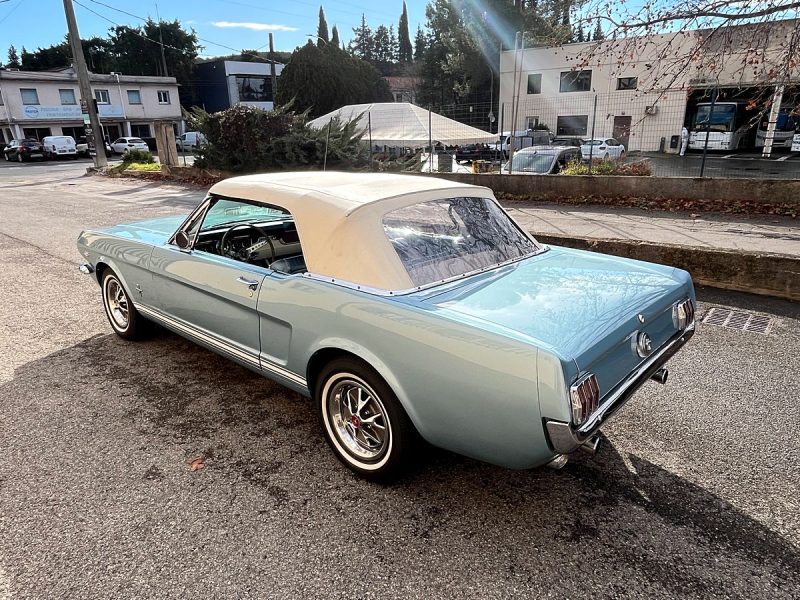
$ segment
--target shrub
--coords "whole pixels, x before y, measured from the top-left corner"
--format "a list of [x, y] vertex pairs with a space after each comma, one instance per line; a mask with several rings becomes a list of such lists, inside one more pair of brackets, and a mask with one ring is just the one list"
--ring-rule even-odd
[[150, 164], [155, 162], [151, 153], [147, 150], [133, 149], [124, 153], [122, 159], [123, 164], [128, 165], [132, 163]]
[[345, 123], [335, 120], [331, 122], [330, 128], [314, 129], [306, 125], [306, 113], [296, 114], [287, 107], [281, 107], [269, 112], [254, 107], [236, 106], [221, 112], [210, 114], [200, 109], [193, 109], [190, 119], [192, 127], [206, 135], [207, 144], [196, 151], [195, 167], [212, 168], [237, 172], [249, 172], [290, 168], [321, 168], [325, 158], [326, 137], [328, 146], [327, 155], [327, 165], [331, 168], [346, 169], [368, 165], [368, 148], [362, 141], [363, 131], [358, 131], [356, 121]]
[[153, 162], [147, 163], [142, 163], [136, 162], [127, 165], [127, 170], [139, 171], [144, 172], [159, 172], [161, 169], [161, 165], [157, 163]]
[[575, 161], [571, 162], [562, 170], [562, 174], [567, 175], [591, 175], [646, 176], [652, 175], [652, 170], [649, 162], [644, 160], [633, 163], [624, 163], [613, 161], [603, 161], [599, 159], [595, 159], [592, 163], [591, 173], [590, 174], [588, 162], [580, 161]]

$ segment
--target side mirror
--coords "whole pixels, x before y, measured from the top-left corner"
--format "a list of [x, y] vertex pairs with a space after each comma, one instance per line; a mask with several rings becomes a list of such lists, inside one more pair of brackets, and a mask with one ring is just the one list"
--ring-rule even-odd
[[181, 230], [176, 233], [175, 237], [175, 241], [177, 245], [181, 250], [185, 250], [189, 249], [191, 245], [191, 241], [189, 237], [185, 231]]

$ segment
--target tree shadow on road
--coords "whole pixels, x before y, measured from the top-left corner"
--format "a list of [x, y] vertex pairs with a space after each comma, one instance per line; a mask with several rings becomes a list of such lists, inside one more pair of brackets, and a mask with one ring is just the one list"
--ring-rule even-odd
[[[0, 397], [7, 399], [1, 434], [15, 446], [6, 448], [10, 455], [22, 456], [42, 446], [41, 432], [57, 420], [90, 422], [94, 437], [61, 440], [65, 448], [81, 447], [86, 454], [97, 439], [101, 451], [136, 457], [127, 434], [164, 454], [164, 464], [141, 466], [142, 480], [164, 493], [180, 493], [182, 482], [203, 477], [209, 502], [225, 500], [224, 505], [204, 507], [221, 519], [241, 518], [242, 509], [229, 510], [246, 495], [248, 510], [285, 519], [282, 534], [295, 542], [301, 536], [319, 537], [318, 547], [308, 552], [325, 555], [325, 539], [344, 539], [353, 555], [370, 554], [373, 563], [355, 567], [354, 579], [378, 569], [388, 576], [405, 577], [405, 591], [410, 594], [419, 580], [402, 569], [467, 569], [473, 573], [474, 582], [511, 585], [528, 595], [542, 589], [557, 590], [556, 597], [586, 596], [586, 581], [601, 582], [591, 588], [597, 596], [792, 597], [800, 577], [800, 550], [781, 534], [702, 487], [637, 454], [622, 453], [608, 442], [595, 458], [571, 463], [563, 470], [510, 471], [433, 449], [412, 475], [394, 486], [371, 485], [353, 476], [336, 461], [323, 442], [311, 401], [165, 331], [142, 343], [127, 343], [111, 335], [95, 337], [19, 368], [12, 381], [0, 387]], [[8, 502], [26, 502], [3, 487], [2, 478], [39, 483], [41, 478], [26, 462], [0, 467], [0, 491]], [[167, 462], [168, 451], [178, 445], [188, 456], [204, 451], [207, 467], [198, 474]], [[55, 478], [45, 493], [67, 499], [80, 492]], [[299, 514], [316, 525], [310, 530], [294, 525]], [[26, 521], [11, 514], [7, 524], [24, 529]], [[108, 486], [130, 486], [129, 479], [108, 479]], [[242, 540], [243, 548], [259, 541]], [[370, 535], [360, 533], [369, 524]]]

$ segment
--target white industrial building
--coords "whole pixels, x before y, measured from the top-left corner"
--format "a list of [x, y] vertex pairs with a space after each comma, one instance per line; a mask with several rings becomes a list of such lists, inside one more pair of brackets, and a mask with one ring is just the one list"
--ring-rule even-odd
[[[678, 151], [677, 140], [684, 124], [692, 131], [699, 106], [716, 99], [715, 115], [724, 110], [724, 103], [736, 104], [741, 114], [745, 107], [750, 112], [726, 126], [745, 130], [733, 143], [737, 147], [756, 144], [756, 132], [761, 117], [752, 99], [757, 96], [770, 98], [775, 86], [762, 64], [751, 69], [743, 59], [745, 47], [751, 48], [758, 26], [744, 26], [730, 29], [724, 39], [725, 48], [705, 30], [625, 40], [569, 44], [559, 47], [540, 47], [502, 52], [500, 63], [500, 128], [505, 131], [547, 127], [558, 136], [615, 137], [633, 151]], [[767, 56], [795, 26], [794, 20], [770, 24], [769, 35], [762, 35], [763, 51]], [[701, 39], [714, 42], [705, 44], [703, 53], [691, 56]], [[709, 136], [711, 149], [725, 149], [722, 145], [715, 147], [714, 128]], [[795, 72], [792, 81], [800, 81]]]
[[[77, 139], [84, 134], [84, 117], [77, 78], [72, 68], [55, 72], [37, 72], [0, 69], [0, 143], [21, 138], [41, 138], [51, 135], [70, 135]], [[91, 73], [90, 80], [104, 134], [112, 140], [121, 136], [150, 137], [154, 136], [154, 122], [167, 121], [181, 127], [181, 109], [178, 96], [178, 86], [174, 77], [129, 76], [116, 74], [104, 75]]]

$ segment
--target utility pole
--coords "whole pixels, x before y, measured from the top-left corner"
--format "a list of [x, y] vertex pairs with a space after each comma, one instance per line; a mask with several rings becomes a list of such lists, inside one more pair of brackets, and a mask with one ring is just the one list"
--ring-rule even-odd
[[162, 28], [160, 16], [158, 9], [157, 2], [155, 6], [157, 14], [159, 30], [159, 41], [161, 58], [162, 68], [162, 76], [166, 77], [168, 76], [167, 65], [165, 57], [164, 46], [162, 34]]
[[274, 56], [273, 35], [270, 31], [269, 36], [269, 51], [270, 69], [272, 90], [273, 102], [273, 110], [277, 106], [276, 102], [277, 80], [275, 63]]
[[107, 160], [101, 126], [91, 87], [88, 71], [81, 43], [73, 7], [72, 0], [63, 0], [69, 35], [69, 41], [73, 56], [74, 65], [78, 80], [81, 98], [82, 109], [88, 112], [91, 134], [87, 134], [87, 141], [94, 140], [95, 154], [95, 166], [99, 168], [107, 166]]

